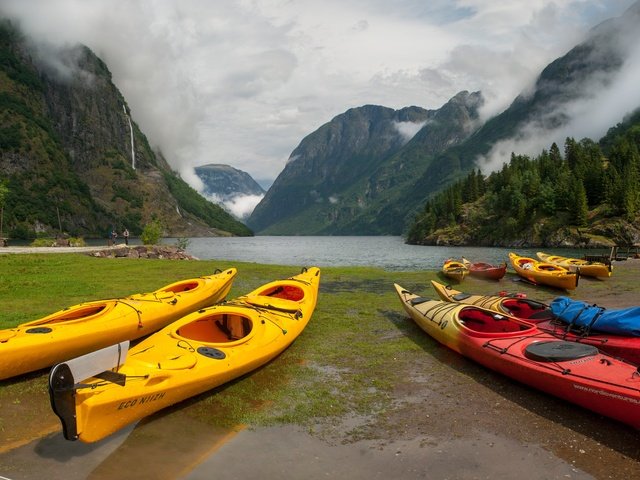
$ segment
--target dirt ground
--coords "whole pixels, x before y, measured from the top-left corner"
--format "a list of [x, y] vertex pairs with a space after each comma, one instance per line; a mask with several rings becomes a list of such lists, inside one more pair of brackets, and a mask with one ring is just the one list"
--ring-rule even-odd
[[[640, 434], [636, 430], [538, 392], [485, 369], [442, 347], [433, 354], [416, 356], [412, 367], [397, 372], [400, 380], [393, 394], [393, 407], [374, 417], [351, 417], [306, 428], [290, 425], [252, 429], [241, 425], [231, 430], [213, 429], [189, 416], [190, 404], [168, 409], [93, 445], [65, 441], [43, 391], [35, 387], [14, 403], [1, 405], [0, 432], [0, 476], [14, 480], [47, 479], [110, 479], [114, 478], [167, 479], [322, 478], [369, 479], [477, 479], [516, 478], [520, 480], [565, 479], [615, 479], [640, 478]], [[611, 308], [639, 305], [640, 259], [615, 263], [615, 281], [582, 279], [590, 301]], [[386, 314], [391, 322], [406, 321], [400, 309], [390, 306]], [[556, 293], [541, 293], [549, 298]]]

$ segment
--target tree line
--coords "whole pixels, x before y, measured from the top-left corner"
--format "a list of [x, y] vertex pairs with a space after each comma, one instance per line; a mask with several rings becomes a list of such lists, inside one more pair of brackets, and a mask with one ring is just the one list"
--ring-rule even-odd
[[586, 228], [593, 216], [623, 218], [628, 221], [634, 221], [640, 212], [640, 122], [630, 125], [620, 125], [610, 130], [607, 136], [597, 143], [589, 139], [578, 140], [566, 138], [563, 153], [556, 143], [536, 157], [512, 153], [510, 161], [499, 170], [486, 176], [478, 169], [474, 169], [464, 178], [454, 183], [427, 201], [422, 211], [416, 216], [407, 236], [408, 243], [425, 243], [428, 236], [441, 229], [465, 222], [479, 234], [513, 239], [530, 227], [532, 223], [543, 218], [548, 219], [550, 226], [569, 225]]

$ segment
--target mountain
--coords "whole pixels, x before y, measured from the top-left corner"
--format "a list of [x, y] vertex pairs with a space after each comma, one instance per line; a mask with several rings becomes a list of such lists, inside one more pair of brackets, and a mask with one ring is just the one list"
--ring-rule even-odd
[[640, 108], [610, 130], [598, 143], [586, 138], [578, 141], [568, 136], [562, 149], [555, 142], [536, 157], [513, 154], [509, 162], [486, 177], [473, 169], [465, 179], [456, 182], [433, 197], [416, 217], [407, 235], [407, 243], [435, 245], [465, 245], [515, 247], [576, 247], [599, 248], [617, 245], [640, 245]]
[[257, 203], [264, 197], [265, 191], [249, 174], [228, 165], [218, 164], [208, 164], [201, 166], [195, 167], [195, 173], [203, 183], [204, 189], [200, 192], [209, 200], [222, 206], [238, 218], [242, 219], [249, 216]]
[[466, 138], [475, 128], [482, 99], [479, 93], [461, 92], [439, 110], [427, 110], [417, 107], [409, 107], [399, 110], [372, 105], [351, 109], [333, 119], [305, 138], [291, 154], [287, 164], [247, 222], [254, 230], [266, 234], [376, 234], [399, 233], [405, 224], [401, 213], [405, 208], [390, 204], [390, 199], [398, 196], [427, 167], [421, 156], [440, 152]]
[[208, 202], [173, 172], [164, 158], [152, 150], [144, 134], [132, 120], [126, 101], [114, 84], [106, 64], [89, 49], [81, 45], [59, 49], [32, 43], [8, 20], [0, 18], [0, 104], [2, 108], [0, 119], [0, 182], [5, 182], [8, 189], [3, 212], [4, 233], [15, 238], [27, 238], [42, 234], [52, 235], [61, 231], [74, 236], [105, 236], [112, 226], [119, 230], [126, 228], [134, 235], [139, 234], [146, 223], [154, 219], [161, 220], [167, 236], [228, 235], [252, 235], [251, 231], [218, 206]]
[[[573, 48], [565, 55], [555, 60], [542, 71], [533, 88], [519, 95], [505, 111], [488, 121], [463, 143], [436, 157], [424, 173], [406, 193], [405, 201], [428, 193], [427, 199], [456, 180], [460, 179], [478, 165], [482, 166], [482, 159], [506, 140], [527, 138], [527, 136], [536, 135], [542, 138], [569, 122], [570, 118], [567, 113], [574, 105], [589, 101], [597, 90], [605, 89], [624, 65], [631, 48], [640, 42], [640, 29], [636, 28], [640, 21], [640, 2], [637, 2], [620, 17], [606, 21], [592, 29], [585, 41]], [[411, 221], [415, 212], [410, 212], [406, 220]], [[629, 105], [629, 112], [638, 105]], [[620, 119], [628, 112], [622, 111]]]
[[[407, 143], [393, 142], [388, 149], [370, 147], [400, 136], [394, 131], [392, 110], [370, 106], [353, 109], [337, 117], [305, 138], [291, 155], [289, 162], [249, 219], [248, 224], [258, 232], [273, 234], [403, 234], [426, 200], [488, 160], [496, 149], [512, 150], [510, 142], [515, 139], [546, 138], [570, 122], [569, 112], [576, 106], [590, 101], [598, 91], [606, 90], [624, 67], [631, 49], [640, 42], [640, 1], [620, 17], [606, 21], [594, 28], [583, 42], [547, 66], [541, 73], [534, 86], [518, 96], [506, 110], [480, 126], [477, 111], [482, 102], [481, 93], [460, 93], [438, 111], [426, 111], [414, 106], [414, 123], [426, 122], [420, 131]], [[374, 116], [371, 112], [387, 112], [386, 116]], [[620, 111], [620, 119], [628, 112]], [[629, 105], [629, 112], [638, 105]]]

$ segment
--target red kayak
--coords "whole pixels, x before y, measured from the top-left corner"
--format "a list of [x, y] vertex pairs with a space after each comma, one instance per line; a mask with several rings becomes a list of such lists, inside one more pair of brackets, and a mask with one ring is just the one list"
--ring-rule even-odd
[[475, 277], [494, 280], [500, 280], [506, 273], [507, 267], [506, 263], [499, 265], [494, 265], [483, 262], [471, 262], [463, 258], [463, 261], [469, 270], [469, 274]]
[[511, 315], [535, 324], [539, 329], [551, 334], [560, 339], [592, 345], [613, 356], [621, 358], [640, 366], [640, 337], [619, 335], [601, 332], [596, 330], [574, 329], [570, 325], [555, 318], [547, 304], [531, 299], [512, 296], [482, 295], [469, 294], [456, 290], [451, 287], [432, 281], [432, 285], [441, 299], [448, 302], [455, 302], [483, 307], [494, 311]]
[[592, 345], [560, 340], [549, 333], [541, 331], [533, 324], [520, 319], [476, 306], [432, 300], [416, 295], [396, 284], [396, 291], [406, 313], [428, 334], [440, 343], [488, 368], [535, 388], [636, 428], [640, 428], [640, 375], [634, 365], [602, 353]]

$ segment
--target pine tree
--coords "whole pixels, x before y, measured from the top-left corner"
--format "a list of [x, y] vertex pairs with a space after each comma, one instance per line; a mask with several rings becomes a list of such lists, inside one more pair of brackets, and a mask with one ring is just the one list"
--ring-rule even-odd
[[582, 182], [579, 178], [573, 177], [574, 179], [572, 183], [572, 198], [570, 212], [573, 222], [578, 226], [586, 226], [588, 222], [588, 208], [586, 191]]

